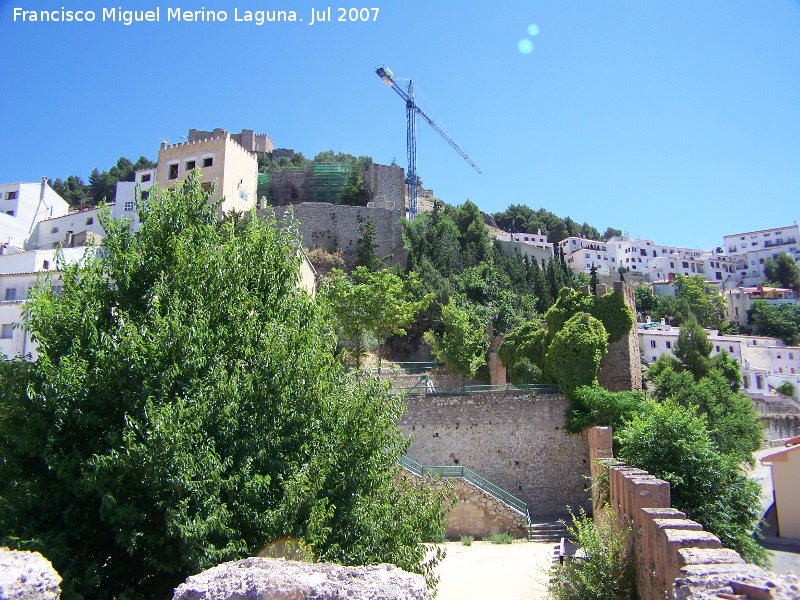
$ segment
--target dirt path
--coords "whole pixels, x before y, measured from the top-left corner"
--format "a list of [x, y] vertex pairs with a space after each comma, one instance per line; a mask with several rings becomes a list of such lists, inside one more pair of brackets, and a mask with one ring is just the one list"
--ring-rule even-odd
[[469, 600], [473, 599], [530, 600], [546, 598], [547, 570], [550, 564], [554, 544], [537, 543], [520, 541], [507, 545], [501, 545], [477, 541], [466, 547], [459, 542], [450, 542], [442, 545], [447, 551], [447, 556], [437, 569], [440, 579], [436, 600]]

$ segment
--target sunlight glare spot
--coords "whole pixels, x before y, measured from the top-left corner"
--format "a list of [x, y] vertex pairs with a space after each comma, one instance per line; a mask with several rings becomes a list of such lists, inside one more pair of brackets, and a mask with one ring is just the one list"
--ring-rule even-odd
[[523, 39], [518, 42], [518, 47], [520, 52], [524, 54], [530, 54], [533, 50], [533, 42], [527, 39]]
[[530, 24], [527, 29], [528, 34], [533, 37], [537, 36], [539, 32], [539, 28], [538, 25], [534, 24]]

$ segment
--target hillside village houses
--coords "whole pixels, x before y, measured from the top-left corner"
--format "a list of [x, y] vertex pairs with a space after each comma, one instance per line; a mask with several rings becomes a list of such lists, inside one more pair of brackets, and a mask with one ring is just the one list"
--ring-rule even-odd
[[[742, 389], [761, 407], [783, 403], [784, 399], [774, 390], [787, 381], [791, 383], [794, 389], [792, 400], [796, 408], [800, 408], [800, 347], [787, 346], [782, 340], [762, 336], [724, 335], [715, 330], [707, 330], [708, 338], [713, 343], [712, 356], [724, 351], [740, 363], [742, 372]], [[663, 354], [672, 354], [681, 329], [662, 322], [639, 323], [638, 330], [642, 358], [648, 364], [656, 361]]]
[[[624, 235], [601, 241], [568, 236], [555, 247], [542, 232], [505, 234], [496, 236], [507, 256], [519, 251], [545, 268], [557, 249], [563, 250], [566, 262], [575, 271], [589, 272], [594, 264], [601, 275], [613, 276], [623, 266], [628, 280], [649, 282], [657, 295], [675, 292], [671, 283], [677, 275], [701, 275], [725, 296], [728, 304], [726, 319], [746, 324], [748, 306], [757, 298], [773, 303], [797, 301], [793, 290], [760, 287], [764, 260], [784, 251], [800, 260], [800, 228], [796, 225], [724, 236], [724, 245], [711, 251], [662, 245], [650, 240]], [[80, 260], [87, 245], [98, 246], [104, 234], [96, 207], [72, 209], [43, 179], [40, 183], [0, 184], [0, 351], [8, 357], [31, 352], [31, 344], [13, 324], [21, 321], [22, 305], [34, 283], [43, 272], [54, 271], [56, 248], [62, 247], [67, 263]], [[215, 186], [211, 202], [224, 197], [219, 216], [231, 210], [247, 212], [255, 208], [258, 180], [257, 152], [269, 152], [275, 148], [268, 136], [247, 129], [235, 135], [221, 129], [206, 131], [191, 129], [187, 141], [171, 145], [164, 141], [160, 146], [156, 168], [137, 171], [133, 182], [117, 182], [116, 201], [110, 205], [111, 217], [131, 219], [134, 230], [138, 229], [136, 203], [146, 201], [154, 184], [163, 189], [181, 183], [194, 169], [199, 169], [205, 190]], [[742, 362], [745, 388], [749, 393], [766, 395], [784, 379], [800, 384], [800, 349], [783, 349], [781, 341], [743, 336], [718, 336], [714, 339]], [[677, 328], [647, 328], [640, 336], [646, 360], [654, 360], [677, 339]], [[313, 292], [313, 268], [305, 264], [303, 274], [306, 287]], [[57, 287], [57, 276], [51, 283]]]

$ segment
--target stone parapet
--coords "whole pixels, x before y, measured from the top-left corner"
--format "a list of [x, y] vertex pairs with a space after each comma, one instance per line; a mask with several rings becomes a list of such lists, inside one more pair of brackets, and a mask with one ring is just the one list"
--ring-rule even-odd
[[612, 460], [612, 432], [610, 427], [596, 427], [589, 430], [589, 455], [604, 462], [592, 465], [593, 479], [607, 471], [609, 484], [609, 504], [615, 514], [618, 527], [630, 530], [631, 550], [634, 554], [636, 587], [640, 600], [689, 599], [735, 597], [744, 600], [779, 600], [800, 598], [797, 577], [781, 577], [745, 562], [736, 551], [723, 548], [719, 538], [703, 529], [700, 524], [686, 518], [686, 514], [671, 507], [669, 483], [658, 479], [646, 472]]

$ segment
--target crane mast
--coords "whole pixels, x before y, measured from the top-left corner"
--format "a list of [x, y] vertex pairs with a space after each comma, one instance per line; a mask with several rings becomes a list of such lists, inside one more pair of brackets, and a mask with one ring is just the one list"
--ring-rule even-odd
[[418, 179], [416, 169], [416, 119], [417, 113], [469, 164], [480, 174], [481, 170], [444, 130], [419, 107], [414, 100], [413, 81], [409, 80], [407, 91], [398, 84], [390, 70], [384, 67], [379, 67], [376, 72], [383, 82], [394, 90], [406, 103], [407, 127], [407, 156], [408, 162], [407, 179], [409, 212], [408, 217], [410, 221], [416, 216], [418, 208]]

